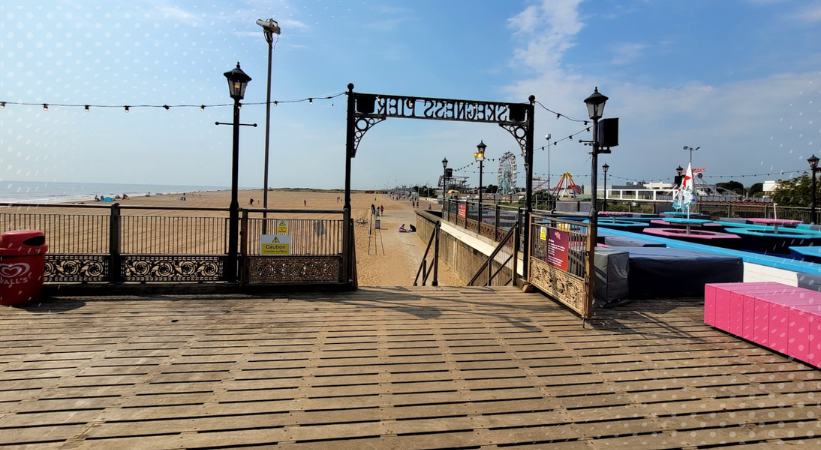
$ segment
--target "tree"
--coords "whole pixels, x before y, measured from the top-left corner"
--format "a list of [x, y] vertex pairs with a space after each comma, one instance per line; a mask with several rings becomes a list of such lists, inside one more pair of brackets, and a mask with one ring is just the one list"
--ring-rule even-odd
[[721, 192], [720, 190], [730, 191], [736, 193], [741, 196], [744, 196], [745, 189], [742, 183], [736, 181], [732, 181], [726, 182], [717, 183], [716, 186], [719, 190]]
[[752, 184], [748, 190], [748, 195], [751, 197], [759, 197], [763, 195], [763, 183], [759, 182], [760, 183], [756, 183]]
[[491, 184], [489, 185], [488, 185], [482, 190], [485, 192], [491, 194], [497, 193], [498, 191], [498, 186]]
[[[773, 195], [773, 201], [778, 204], [784, 206], [810, 206], [812, 201], [811, 180], [809, 175], [806, 174], [789, 180], [783, 181], [779, 180], [778, 185]], [[818, 183], [816, 194], [817, 198], [821, 199], [821, 188], [821, 183]]]

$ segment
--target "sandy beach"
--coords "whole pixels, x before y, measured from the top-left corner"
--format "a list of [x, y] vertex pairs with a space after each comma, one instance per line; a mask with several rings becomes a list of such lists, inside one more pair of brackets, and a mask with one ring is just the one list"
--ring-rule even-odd
[[[409, 200], [396, 201], [385, 195], [361, 192], [352, 194], [352, 215], [355, 220], [368, 221], [371, 204], [384, 207], [380, 230], [370, 231], [367, 223], [355, 223], [358, 283], [364, 286], [411, 286], [427, 242], [422, 242], [415, 233], [399, 233], [399, 227], [416, 223], [415, 212]], [[173, 228], [170, 233], [164, 223], [176, 217], [213, 217], [215, 226], [221, 226], [220, 218], [227, 217], [227, 211], [138, 210], [122, 209], [123, 217], [157, 217], [158, 225], [152, 225], [144, 221], [133, 221], [141, 224], [137, 230], [133, 226], [124, 232], [139, 238], [133, 241], [162, 239], [175, 235]], [[268, 193], [268, 209], [313, 209], [342, 210], [344, 199], [342, 191], [274, 190]], [[123, 206], [227, 208], [230, 202], [230, 191], [156, 195], [148, 197], [134, 197], [118, 202]], [[109, 208], [92, 209], [66, 208], [59, 205], [7, 208], [4, 212], [63, 214], [109, 215]], [[104, 231], [90, 225], [81, 231], [90, 251], [105, 251], [106, 240]], [[38, 224], [47, 234], [47, 240], [56, 250], [68, 239], [76, 240], [79, 236], [68, 236], [62, 227]], [[239, 194], [240, 208], [262, 208], [262, 190], [241, 190]], [[459, 281], [445, 264], [440, 264], [439, 281], [441, 285], [460, 285]], [[283, 218], [326, 218], [341, 219], [341, 215], [327, 214], [294, 214], [276, 215]], [[200, 242], [195, 244], [210, 251], [224, 246], [223, 242]], [[175, 243], [171, 238], [161, 247], [173, 252]], [[84, 204], [103, 205], [92, 201]], [[428, 202], [422, 202], [421, 207], [428, 207]], [[190, 248], [191, 242], [185, 242], [186, 248]]]

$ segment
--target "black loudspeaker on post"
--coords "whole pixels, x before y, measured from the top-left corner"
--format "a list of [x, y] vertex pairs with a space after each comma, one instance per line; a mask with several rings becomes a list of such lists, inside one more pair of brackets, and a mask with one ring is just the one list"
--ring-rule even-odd
[[618, 147], [619, 122], [618, 118], [601, 119], [598, 124], [598, 137], [599, 146], [603, 148]]
[[449, 168], [445, 169], [445, 177], [448, 178], [452, 178], [453, 176], [453, 169]]

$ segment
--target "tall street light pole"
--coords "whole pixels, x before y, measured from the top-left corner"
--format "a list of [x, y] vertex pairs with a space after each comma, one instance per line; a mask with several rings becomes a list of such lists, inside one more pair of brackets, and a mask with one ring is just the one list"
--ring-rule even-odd
[[263, 209], [266, 209], [263, 213], [262, 234], [267, 234], [268, 185], [269, 163], [270, 116], [271, 98], [272, 49], [273, 47], [273, 34], [280, 35], [280, 27], [276, 21], [271, 18], [266, 20], [259, 19], [255, 22], [262, 27], [265, 39], [268, 45], [268, 61], [267, 84], [266, 107], [266, 123], [265, 138], [264, 161], [263, 203]]
[[819, 158], [814, 155], [807, 159], [812, 171], [812, 177], [811, 188], [812, 192], [811, 197], [812, 201], [811, 206], [811, 223], [816, 225], [816, 209], [817, 205], [816, 178], [816, 174], [818, 170], [818, 166]]
[[478, 207], [478, 213], [479, 223], [481, 223], [483, 219], [482, 191], [483, 183], [482, 185], [483, 177], [483, 162], [485, 158], [485, 154], [486, 146], [481, 140], [477, 147], [477, 151], [474, 155], [475, 160], [479, 162], [479, 177], [478, 198], [479, 202]]
[[603, 211], [607, 211], [607, 173], [609, 169], [609, 165], [606, 163], [602, 166], [604, 177], [604, 192]]
[[587, 247], [587, 267], [588, 285], [587, 300], [589, 305], [592, 305], [595, 284], [594, 265], [594, 254], [597, 241], [597, 228], [598, 216], [596, 203], [597, 201], [597, 164], [599, 149], [598, 124], [603, 115], [603, 111], [608, 98], [600, 93], [596, 87], [591, 95], [584, 100], [587, 107], [589, 118], [593, 121], [592, 132], [592, 148], [591, 179], [591, 201]]
[[230, 96], [234, 99], [233, 120], [233, 138], [232, 161], [232, 181], [231, 202], [229, 208], [229, 228], [228, 259], [226, 271], [226, 277], [228, 281], [237, 281], [238, 260], [237, 256], [238, 248], [239, 220], [238, 181], [239, 137], [240, 117], [240, 102], [243, 98], [248, 83], [252, 79], [240, 67], [239, 61], [235, 68], [230, 71], [223, 73], [228, 82]]
[[446, 157], [442, 161], [443, 170], [442, 183], [442, 191], [443, 189], [442, 198], [442, 208], [443, 214], [446, 208], [447, 188], [447, 169], [448, 161]]
[[682, 147], [685, 151], [689, 151], [689, 162], [691, 166], [692, 164], [692, 155], [694, 151], [698, 151], [700, 148], [700, 146], [696, 147], [686, 146], [686, 145]]
[[548, 166], [547, 164], [548, 170], [547, 177], [548, 191], [551, 186], [551, 154], [550, 156], [551, 150], [551, 144], [552, 134], [548, 133], [545, 137], [547, 144], [547, 158]]

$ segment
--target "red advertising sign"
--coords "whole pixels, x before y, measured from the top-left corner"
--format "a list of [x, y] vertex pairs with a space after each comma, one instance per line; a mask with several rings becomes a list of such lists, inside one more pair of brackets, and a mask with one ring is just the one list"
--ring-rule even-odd
[[458, 213], [459, 217], [464, 218], [462, 219], [466, 218], [467, 210], [467, 204], [466, 204], [463, 203], [458, 205]]
[[546, 262], [553, 266], [565, 271], [567, 271], [569, 267], [569, 260], [568, 253], [570, 240], [569, 232], [550, 228], [547, 231], [547, 245]]

